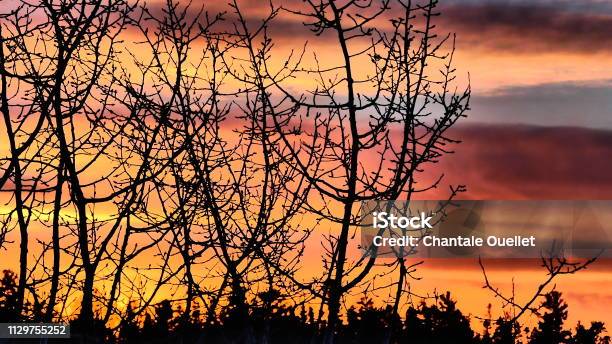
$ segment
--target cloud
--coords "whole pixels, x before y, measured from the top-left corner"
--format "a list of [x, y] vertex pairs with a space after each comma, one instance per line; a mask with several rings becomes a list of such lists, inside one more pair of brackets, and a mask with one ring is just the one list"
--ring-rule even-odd
[[544, 6], [555, 7], [562, 10], [567, 11], [587, 13], [608, 13], [612, 14], [612, 3], [608, 0], [583, 0], [579, 1], [571, 0], [448, 0], [443, 3], [443, 5], [481, 5], [485, 4], [506, 5], [512, 6], [523, 5]]
[[[184, 13], [184, 19], [189, 23], [197, 18], [198, 23], [205, 24], [207, 15], [210, 19], [219, 14], [222, 18], [210, 29], [215, 33], [232, 33], [243, 30], [239, 22], [239, 18], [235, 9], [226, 2], [211, 2], [204, 5], [194, 3], [190, 4], [180, 2], [175, 10], [180, 18]], [[308, 39], [312, 39], [316, 37], [309, 27], [304, 26], [305, 18], [279, 9], [281, 5], [287, 5], [281, 2], [274, 1], [274, 7], [278, 12], [274, 19], [267, 23], [268, 33], [274, 40], [290, 40], [294, 43], [297, 38], [299, 46]], [[270, 3], [247, 0], [238, 2], [242, 17], [251, 33], [257, 32], [271, 12]], [[160, 2], [155, 2], [144, 5], [155, 18], [164, 18], [167, 14], [167, 4]], [[146, 21], [141, 24], [151, 28], [156, 24], [152, 21]], [[329, 39], [330, 34], [323, 34], [324, 39]]]
[[487, 94], [475, 94], [472, 103], [471, 119], [479, 122], [498, 123], [518, 123], [534, 125], [561, 126], [575, 126], [612, 129], [612, 81], [589, 83], [549, 83], [530, 86], [519, 86], [502, 88]]
[[[522, 1], [517, 2], [497, 1], [483, 3], [475, 1], [457, 1], [441, 7], [442, 14], [440, 27], [446, 30], [457, 31], [461, 46], [516, 53], [525, 53], [557, 51], [588, 54], [595, 52], [607, 52], [612, 50], [612, 6], [603, 5], [598, 2], [589, 2], [593, 6], [579, 6], [565, 1], [554, 3], [547, 1], [530, 2]], [[601, 8], [596, 12], [592, 9]]]
[[475, 199], [612, 199], [612, 193], [612, 131], [574, 127], [543, 127], [519, 125], [464, 125], [455, 128], [455, 135], [464, 141], [455, 148], [456, 154], [445, 157], [439, 167], [447, 176], [446, 183], [467, 185], [468, 191], [463, 197]]
[[[435, 18], [440, 33], [444, 32], [457, 32], [459, 45], [466, 48], [477, 47], [483, 49], [519, 53], [550, 51], [565, 51], [588, 54], [595, 52], [604, 52], [612, 49], [612, 3], [594, 0], [586, 1], [521, 0], [517, 1], [499, 0], [455, 0], [448, 2], [444, 2], [439, 8], [443, 16]], [[336, 37], [332, 35], [316, 36], [302, 23], [311, 19], [281, 11], [269, 27], [273, 39], [294, 41], [314, 40], [326, 42]], [[239, 1], [242, 13], [251, 28], [257, 27], [270, 10], [269, 2]], [[225, 11], [227, 20], [219, 25], [218, 28], [233, 30], [233, 9], [224, 2], [212, 2], [204, 7], [211, 14]], [[272, 1], [276, 7], [280, 5], [294, 9], [302, 9], [305, 5], [299, 1]], [[155, 2], [147, 5], [155, 14], [161, 14], [164, 3]], [[202, 6], [191, 5], [187, 17], [194, 16]], [[377, 26], [381, 28], [387, 25], [377, 21]], [[392, 10], [388, 15], [394, 16], [398, 12]], [[420, 16], [415, 19], [421, 21]]]

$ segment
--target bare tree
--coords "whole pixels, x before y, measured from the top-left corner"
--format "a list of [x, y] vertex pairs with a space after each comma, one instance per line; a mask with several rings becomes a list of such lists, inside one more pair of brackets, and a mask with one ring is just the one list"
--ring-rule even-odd
[[[17, 141], [17, 135], [20, 130], [21, 124], [25, 121], [23, 117], [17, 123], [17, 128], [14, 128], [14, 120], [11, 116], [11, 108], [9, 104], [9, 99], [16, 97], [11, 94], [10, 84], [8, 73], [2, 72], [1, 83], [1, 99], [0, 109], [2, 113], [4, 127], [9, 144], [10, 153], [7, 166], [0, 181], [0, 187], [4, 192], [8, 191], [4, 186], [8, 180], [12, 181], [13, 186], [8, 188], [13, 192], [14, 202], [14, 209], [3, 222], [0, 245], [4, 244], [4, 238], [7, 232], [11, 231], [11, 226], [13, 222], [12, 217], [16, 214], [20, 236], [19, 281], [17, 292], [17, 313], [21, 313], [23, 306], [27, 274], [28, 254], [28, 226], [30, 218], [28, 214], [24, 200], [24, 177], [20, 156], [29, 145], [27, 141], [21, 145]], [[1, 41], [0, 52], [0, 62], [3, 71], [5, 71], [15, 64], [16, 56], [12, 54], [5, 56], [5, 45], [11, 50], [11, 46], [17, 45], [16, 41], [22, 39], [21, 35], [15, 33], [13, 37], [7, 36], [3, 33], [4, 25], [0, 26], [0, 37]], [[13, 16], [19, 18], [17, 12], [4, 15], [2, 19]]]
[[551, 292], [549, 285], [558, 277], [564, 275], [571, 275], [587, 268], [596, 261], [597, 257], [580, 260], [571, 260], [565, 257], [561, 257], [553, 255], [541, 256], [541, 266], [546, 270], [546, 278], [538, 285], [536, 289], [528, 299], [522, 302], [516, 299], [513, 282], [512, 294], [507, 295], [493, 284], [489, 279], [483, 260], [479, 257], [479, 263], [484, 279], [484, 287], [493, 293], [494, 297], [502, 302], [502, 308], [509, 307], [511, 311], [509, 319], [505, 321], [513, 326], [518, 323], [519, 319], [527, 313], [538, 314], [539, 308], [533, 304], [540, 298]]
[[[240, 50], [255, 54], [247, 43], [255, 39], [245, 26], [215, 33], [212, 28], [222, 18], [191, 6], [181, 7], [175, 2], [169, 1], [156, 13], [144, 7], [144, 19], [138, 23], [144, 39], [143, 45], [151, 54], [151, 60], [134, 59], [142, 76], [140, 85], [127, 87], [137, 96], [145, 114], [153, 117], [151, 123], [163, 123], [159, 135], [164, 143], [156, 147], [155, 164], [166, 171], [150, 181], [154, 191], [149, 193], [138, 212], [139, 221], [146, 223], [147, 232], [168, 232], [164, 251], [159, 252], [160, 261], [158, 285], [167, 284], [174, 276], [178, 276], [177, 284], [186, 286], [184, 317], [188, 320], [192, 302], [198, 297], [206, 306], [208, 322], [217, 322], [219, 304], [229, 303], [234, 311], [232, 316], [245, 323], [244, 339], [253, 341], [253, 331], [249, 329], [249, 303], [260, 295], [256, 290], [268, 286], [262, 292], [275, 293], [280, 277], [270, 263], [282, 264], [289, 270], [295, 263], [308, 232], [298, 233], [299, 226], [293, 221], [302, 211], [308, 189], [305, 185], [305, 178], [295, 169], [279, 163], [288, 156], [288, 151], [269, 148], [278, 144], [278, 138], [271, 139], [272, 126], [261, 93], [266, 91], [253, 81], [260, 74], [247, 63], [227, 57]], [[183, 263], [175, 269], [168, 265], [175, 251]], [[162, 210], [160, 216], [152, 216], [154, 207]], [[242, 72], [230, 71], [239, 65], [245, 68]], [[245, 85], [236, 92], [236, 83]], [[235, 16], [241, 14], [234, 3]]]
[[[313, 52], [312, 68], [304, 63], [305, 52], [297, 54], [279, 69], [265, 64], [265, 80], [275, 88], [276, 102], [268, 95], [266, 99], [276, 131], [291, 154], [290, 163], [304, 175], [320, 197], [318, 202], [308, 202], [309, 210], [326, 220], [338, 224], [338, 229], [327, 236], [324, 276], [309, 283], [301, 283], [304, 287], [317, 290], [327, 308], [327, 326], [325, 342], [332, 343], [338, 322], [343, 295], [363, 283], [376, 263], [375, 247], [358, 259], [349, 262], [347, 254], [351, 234], [360, 222], [358, 202], [411, 197], [415, 193], [438, 187], [441, 177], [431, 185], [418, 185], [417, 174], [429, 164], [437, 162], [442, 155], [451, 152], [446, 145], [456, 142], [445, 134], [469, 110], [470, 88], [458, 91], [453, 85], [455, 77], [452, 62], [454, 39], [449, 35], [439, 37], [434, 30], [437, 2], [367, 1], [354, 0], [340, 3], [333, 1], [306, 1], [304, 8], [286, 8], [289, 13], [299, 16], [318, 38], [334, 41], [341, 61], [337, 66], [334, 62], [323, 63], [317, 52]], [[315, 79], [317, 83], [307, 93], [295, 94], [283, 81], [294, 78]], [[397, 304], [404, 286], [403, 279], [409, 271], [401, 258], [393, 268], [399, 268]], [[451, 189], [451, 196], [462, 189]]]
[[[25, 136], [25, 141], [13, 150], [13, 159], [6, 173], [20, 174], [20, 160], [38, 174], [28, 187], [33, 194], [39, 195], [28, 213], [36, 215], [43, 224], [48, 216], [52, 218], [52, 240], [50, 244], [42, 243], [43, 249], [38, 259], [28, 266], [27, 261], [27, 249], [22, 249], [21, 280], [28, 274], [48, 270], [45, 262], [46, 253], [51, 249], [53, 264], [49, 276], [31, 281], [32, 290], [50, 281], [50, 290], [45, 317], [48, 321], [53, 318], [60, 287], [60, 276], [72, 271], [64, 290], [63, 309], [66, 305], [71, 288], [77, 280], [82, 292], [80, 315], [84, 329], [91, 327], [94, 319], [94, 286], [97, 268], [107, 253], [106, 248], [115, 231], [113, 226], [104, 235], [102, 228], [109, 222], [100, 219], [95, 210], [97, 204], [113, 201], [115, 197], [133, 188], [113, 189], [117, 184], [111, 177], [121, 172], [120, 168], [109, 163], [110, 151], [127, 123], [113, 116], [111, 96], [114, 81], [113, 68], [119, 43], [117, 38], [126, 25], [127, 14], [132, 8], [123, 1], [74, 1], [64, 2], [41, 1], [36, 3], [21, 2], [3, 24], [10, 26], [11, 36], [9, 43], [15, 58], [9, 71], [5, 61], [2, 76], [14, 80], [17, 103], [10, 108], [7, 100], [3, 101], [7, 122], [13, 117], [29, 120], [36, 119], [36, 125]], [[64, 254], [73, 258], [66, 271], [60, 271], [60, 258]], [[107, 196], [99, 197], [98, 190], [112, 189]], [[76, 240], [60, 242], [73, 234]], [[14, 130], [9, 136], [20, 136]], [[53, 195], [49, 201], [46, 195]]]
[[[374, 246], [355, 259], [347, 252], [361, 220], [359, 204], [371, 200], [411, 199], [414, 194], [440, 186], [442, 176], [428, 186], [418, 182], [418, 174], [452, 150], [447, 146], [455, 142], [446, 133], [469, 109], [470, 89], [454, 88], [453, 36], [437, 36], [434, 24], [437, 1], [306, 1], [298, 8], [281, 8], [273, 5], [261, 21], [253, 22], [235, 1], [230, 4], [231, 25], [224, 25], [224, 16], [168, 0], [161, 6], [136, 8], [123, 0], [75, 0], [59, 2], [43, 0], [33, 4], [25, 2], [2, 16], [0, 63], [2, 67], [2, 113], [11, 153], [3, 162], [0, 187], [14, 197], [14, 209], [0, 235], [19, 227], [21, 244], [20, 298], [23, 305], [26, 289], [50, 285], [45, 319], [65, 318], [66, 305], [80, 297], [80, 325], [89, 332], [99, 308], [103, 324], [126, 312], [117, 301], [136, 298], [140, 305], [130, 313], [143, 314], [154, 304], [161, 289], [172, 289], [187, 321], [196, 301], [205, 304], [210, 322], [218, 320], [220, 304], [230, 304], [235, 316], [244, 321], [244, 339], [253, 341], [248, 304], [270, 303], [273, 298], [298, 288], [321, 300], [320, 317], [327, 312], [326, 342], [334, 342], [344, 296], [356, 288], [367, 288], [372, 276], [382, 274], [393, 279], [386, 287], [395, 288], [393, 310], [397, 314], [411, 269], [401, 254], [391, 263], [378, 261]], [[312, 31], [314, 40], [324, 40], [342, 59], [330, 61], [300, 45], [281, 66], [271, 63], [274, 44], [269, 30], [280, 15], [298, 18]], [[302, 214], [316, 216], [316, 226], [333, 228], [324, 240], [323, 273], [305, 282], [296, 276], [305, 240], [314, 228], [300, 224]], [[40, 224], [50, 222], [51, 241], [41, 243], [42, 253], [32, 262], [28, 262], [28, 228], [35, 213]], [[313, 87], [302, 93], [294, 91], [289, 84], [299, 77]], [[128, 27], [141, 41], [125, 43], [119, 37]], [[135, 262], [139, 256], [155, 256], [156, 263], [143, 267]], [[463, 189], [451, 188], [449, 198]]]
[[[202, 9], [192, 14], [193, 7], [179, 7], [178, 2], [168, 1], [163, 6], [157, 8], [141, 7], [141, 15], [134, 25], [144, 40], [137, 45], [151, 56], [146, 60], [134, 54], [133, 59], [139, 78], [126, 70], [123, 95], [128, 95], [121, 103], [139, 114], [140, 121], [134, 132], [147, 134], [134, 136], [126, 141], [124, 149], [130, 150], [134, 147], [151, 147], [151, 149], [136, 149], [134, 154], [149, 161], [147, 168], [157, 172], [145, 183], [147, 191], [141, 193], [132, 213], [134, 221], [131, 231], [152, 241], [146, 246], [158, 249], [159, 266], [151, 269], [157, 270], [157, 280], [150, 296], [136, 295], [144, 300], [136, 314], [146, 310], [153, 300], [157, 290], [165, 284], [174, 284], [179, 288], [186, 285], [184, 320], [189, 320], [192, 304], [197, 297], [202, 298], [206, 295], [200, 288], [201, 281], [197, 280], [193, 267], [209, 259], [203, 254], [210, 247], [207, 227], [202, 219], [205, 215], [203, 198], [199, 193], [201, 181], [193, 165], [195, 157], [213, 161], [209, 156], [193, 157], [194, 143], [202, 140], [206, 147], [214, 145], [219, 136], [215, 133], [228, 110], [219, 107], [217, 89], [222, 81], [215, 61], [220, 53], [215, 40], [210, 38], [210, 29], [221, 17], [217, 15], [211, 17]], [[141, 251], [142, 247], [126, 255], [121, 253], [121, 268]], [[121, 287], [121, 273], [118, 268], [113, 285], [114, 291]], [[177, 267], [170, 266], [169, 262], [175, 254], [179, 254], [182, 263]]]
[[[283, 163], [291, 153], [286, 149], [278, 149], [281, 140], [272, 133], [276, 130], [271, 121], [266, 87], [262, 84], [261, 72], [269, 51], [264, 31], [267, 24], [277, 14], [275, 9], [256, 27], [249, 27], [237, 3], [230, 4], [236, 23], [232, 29], [217, 33], [223, 47], [216, 58], [222, 61], [222, 71], [240, 85], [238, 91], [218, 92], [222, 99], [218, 99], [216, 105], [232, 105], [232, 110], [228, 108], [227, 117], [217, 121], [212, 143], [198, 134], [190, 150], [192, 166], [201, 183], [200, 193], [203, 197], [210, 233], [211, 243], [217, 259], [221, 264], [223, 278], [216, 297], [212, 299], [209, 309], [209, 320], [214, 319], [217, 305], [221, 297], [226, 296], [233, 310], [232, 316], [244, 324], [243, 340], [249, 342], [254, 340], [249, 315], [249, 303], [259, 300], [269, 304], [271, 295], [280, 295], [283, 276], [273, 267], [282, 264], [288, 272], [295, 268], [297, 260], [301, 255], [304, 240], [308, 235], [308, 230], [302, 230], [297, 220], [303, 212], [303, 206], [309, 190], [305, 177], [294, 168]], [[225, 132], [217, 127], [225, 123], [228, 128]], [[255, 49], [255, 42], [262, 42], [262, 47]]]

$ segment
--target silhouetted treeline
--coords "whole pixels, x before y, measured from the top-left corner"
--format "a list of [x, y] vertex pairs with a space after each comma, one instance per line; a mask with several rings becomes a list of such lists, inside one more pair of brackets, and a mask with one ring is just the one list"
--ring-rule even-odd
[[[436, 296], [433, 301], [409, 306], [402, 316], [393, 312], [393, 306], [376, 307], [371, 299], [363, 298], [355, 305], [350, 307], [345, 318], [336, 335], [337, 343], [487, 344], [511, 344], [518, 343], [541, 344], [610, 344], [610, 336], [604, 335], [605, 329], [603, 322], [593, 322], [587, 327], [578, 322], [574, 330], [567, 330], [568, 306], [558, 291], [552, 291], [544, 295], [544, 300], [539, 306], [539, 320], [537, 326], [531, 329], [511, 320], [511, 316], [483, 319], [473, 318], [461, 312], [449, 293]], [[125, 317], [114, 328], [106, 328], [101, 321], [96, 321], [95, 334], [87, 337], [90, 342], [125, 343], [316, 343], [323, 339], [325, 324], [318, 321], [313, 308], [303, 305], [284, 305], [274, 302], [269, 306], [260, 306], [258, 302], [248, 305], [248, 319], [244, 318], [244, 312], [231, 304], [224, 306], [218, 318], [207, 322], [196, 304], [187, 318], [180, 306], [175, 307], [167, 299], [152, 307], [141, 317], [136, 316], [129, 305]], [[15, 274], [5, 270], [0, 287], [0, 323], [15, 320], [16, 285]], [[79, 341], [84, 337], [79, 331], [78, 322], [74, 322], [72, 332], [74, 341]], [[253, 330], [246, 334], [243, 329], [247, 321]], [[270, 296], [264, 293], [255, 301], [261, 301]], [[472, 327], [475, 323], [482, 324], [477, 331]]]

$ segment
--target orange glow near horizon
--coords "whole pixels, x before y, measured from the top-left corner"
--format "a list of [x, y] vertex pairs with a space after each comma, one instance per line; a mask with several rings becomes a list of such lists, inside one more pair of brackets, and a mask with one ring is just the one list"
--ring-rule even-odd
[[[575, 147], [594, 159], [611, 151], [605, 140], [608, 136], [601, 138], [590, 132], [583, 133], [579, 144], [558, 148], [549, 142], [563, 142], [564, 133], [533, 134], [526, 129], [506, 126], [503, 120], [490, 126], [484, 126], [468, 117], [451, 133], [464, 142], [451, 146], [456, 153], [444, 156], [438, 164], [429, 164], [417, 177], [421, 186], [434, 182], [441, 173], [446, 176], [440, 187], [416, 196], [420, 199], [446, 199], [450, 185], [467, 184], [468, 191], [458, 196], [467, 199], [597, 199], [612, 198], [612, 187], [604, 177], [588, 175], [583, 178], [573, 178], [576, 169], [589, 167], [571, 162], [562, 163], [563, 153]], [[564, 83], [598, 85], [612, 80], [612, 50], [604, 52], [523, 52], [517, 54], [503, 50], [495, 51], [489, 48], [465, 46], [458, 31], [457, 48], [454, 61], [457, 72], [456, 83], [461, 87], [470, 81], [475, 97], [495, 94], [509, 88]], [[487, 305], [492, 303], [494, 316], [509, 310], [500, 308], [501, 302], [483, 287], [483, 276], [476, 260], [427, 259], [414, 275], [420, 278], [409, 282], [414, 295], [430, 295], [450, 291], [463, 312], [472, 316], [472, 325], [477, 324], [476, 316], [485, 316]], [[588, 269], [571, 276], [562, 276], [555, 284], [570, 306], [568, 324], [573, 327], [579, 321], [586, 323], [597, 320], [612, 324], [612, 315], [609, 311], [612, 300], [612, 261], [601, 260]], [[505, 292], [511, 292], [514, 284], [517, 299], [526, 300], [545, 276], [537, 260], [513, 261], [491, 261], [490, 279]], [[303, 215], [298, 225], [315, 230], [305, 243], [305, 253], [299, 264], [298, 278], [306, 281], [322, 274], [323, 235], [338, 232], [338, 224], [319, 222], [312, 216]], [[314, 52], [325, 67], [333, 66], [338, 54], [336, 46], [313, 35], [306, 46], [305, 62], [314, 64]], [[282, 68], [291, 51], [299, 51], [304, 45], [303, 40], [293, 40], [289, 33], [277, 39], [269, 62], [272, 67]], [[147, 270], [164, 251], [163, 243], [157, 250], [138, 257], [131, 263], [142, 269], [130, 269], [129, 276], [146, 284], [144, 274], [153, 280], [158, 272]], [[6, 238], [7, 242], [1, 254], [0, 269], [18, 270], [19, 230], [12, 230]], [[29, 258], [34, 261], [41, 251], [41, 245], [36, 241], [50, 242], [50, 221], [44, 220], [30, 227], [31, 243]], [[118, 207], [110, 201], [96, 206], [97, 221], [112, 220]], [[310, 90], [317, 81], [303, 77], [287, 81], [286, 86], [299, 91]], [[182, 286], [168, 285], [155, 296], [153, 303], [172, 297]], [[9, 192], [1, 192], [0, 197], [0, 215], [12, 210], [13, 201]], [[230, 118], [221, 129], [234, 140], [241, 121]], [[84, 181], [92, 180], [107, 172], [108, 167], [99, 161], [88, 175], [83, 175]], [[255, 1], [247, 1], [245, 5], [253, 16], [266, 14], [266, 7]], [[0, 157], [10, 156], [4, 127], [0, 125]], [[145, 60], [150, 59], [150, 52], [145, 49], [130, 49], [129, 43], [123, 47], [136, 57]], [[207, 276], [219, 271], [217, 267], [206, 267], [197, 273], [206, 289]], [[388, 290], [369, 294], [379, 306], [388, 301]], [[357, 235], [350, 243], [349, 258], [356, 259], [360, 254]], [[139, 78], [129, 53], [123, 52], [127, 72], [134, 73], [133, 78]], [[129, 243], [135, 247], [147, 243], [147, 235], [141, 235], [136, 239], [132, 238]], [[347, 298], [347, 305], [354, 304], [364, 295], [356, 291]], [[356, 66], [357, 73], [365, 75], [372, 71], [363, 63]], [[102, 195], [112, 190], [107, 186], [96, 190], [89, 188], [87, 192]], [[96, 287], [106, 292], [110, 285], [110, 281], [97, 281]], [[379, 156], [362, 156], [364, 164], [378, 162]], [[134, 40], [141, 34], [131, 31], [124, 34], [125, 41]], [[113, 273], [113, 265], [100, 267], [101, 276]], [[124, 306], [131, 302], [130, 295], [122, 295], [117, 302]], [[192, 74], [207, 72], [190, 65], [184, 72]], [[533, 166], [536, 162], [549, 158], [555, 165]], [[520, 175], [520, 161], [534, 169]], [[68, 306], [66, 314], [77, 312], [78, 301]], [[76, 216], [67, 208], [62, 215], [67, 219]], [[536, 322], [529, 317], [524, 325], [532, 327]], [[237, 80], [228, 80], [226, 87], [234, 87]], [[597, 160], [600, 168], [610, 167], [607, 163]], [[143, 286], [142, 293], [147, 294], [151, 283]], [[542, 114], [542, 127], [546, 127], [546, 114]], [[212, 286], [220, 280], [214, 276]], [[518, 171], [508, 171], [515, 165]], [[62, 263], [68, 265], [67, 255]], [[521, 141], [511, 142], [517, 136]], [[312, 203], [321, 201], [313, 197]], [[547, 179], [547, 173], [555, 175]]]

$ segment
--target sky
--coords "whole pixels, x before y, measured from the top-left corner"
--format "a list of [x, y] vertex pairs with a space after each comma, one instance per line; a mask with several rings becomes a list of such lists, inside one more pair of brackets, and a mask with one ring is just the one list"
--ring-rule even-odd
[[[456, 130], [463, 142], [442, 166], [452, 183], [466, 183], [468, 188], [467, 199], [612, 199], [612, 82], [612, 1], [589, 0], [575, 1], [534, 0], [516, 1], [490, 0], [443, 1], [440, 27], [457, 33], [457, 53], [456, 66], [459, 71], [469, 71], [473, 89], [472, 112]], [[570, 321], [602, 319], [609, 323], [612, 319], [607, 311], [612, 301], [609, 262], [601, 262], [589, 271], [559, 280], [557, 286], [565, 295], [570, 305]], [[461, 268], [450, 262], [432, 262], [424, 270], [423, 280], [431, 287], [453, 286], [466, 296], [459, 299], [460, 303], [476, 313], [483, 304], [482, 276], [473, 262], [465, 262]], [[545, 277], [537, 262], [498, 262], [493, 279], [508, 291], [514, 282], [518, 291], [531, 290]], [[439, 277], [442, 271], [447, 272], [446, 277]]]
[[[454, 155], [445, 157], [431, 172], [444, 172], [448, 184], [466, 184], [468, 191], [460, 197], [477, 199], [612, 199], [612, 63], [612, 1], [585, 0], [577, 1], [527, 0], [523, 1], [483, 0], [441, 0], [439, 29], [457, 34], [455, 64], [459, 75], [469, 73], [473, 94], [470, 114], [452, 132], [464, 142], [456, 146]], [[482, 315], [488, 302], [497, 303], [483, 288], [482, 276], [476, 261], [456, 261], [432, 260], [425, 263], [417, 274], [423, 279], [412, 283], [417, 292], [452, 290], [459, 299], [459, 306], [473, 314]], [[562, 277], [555, 286], [565, 294], [570, 306], [570, 322], [596, 320], [612, 321], [609, 310], [612, 299], [610, 276], [610, 262], [599, 262], [590, 269], [577, 275]], [[514, 282], [519, 298], [525, 299], [546, 276], [537, 261], [499, 261], [492, 263], [492, 280], [505, 291], [510, 292]]]
[[[459, 83], [470, 81], [472, 89], [471, 112], [451, 132], [463, 142], [454, 148], [455, 154], [443, 158], [439, 165], [431, 167], [423, 177], [432, 179], [444, 171], [446, 184], [465, 184], [468, 191], [459, 197], [473, 199], [612, 199], [612, 82], [612, 1], [598, 0], [440, 0], [441, 17], [436, 18], [438, 29], [456, 34], [456, 50], [454, 60]], [[482, 272], [475, 261], [429, 260], [419, 270], [420, 280], [413, 282], [414, 290], [423, 293], [451, 290], [459, 300], [459, 307], [474, 315], [483, 315], [489, 302], [498, 305], [490, 293], [483, 289]], [[599, 262], [590, 269], [577, 275], [561, 278], [555, 286], [565, 294], [570, 306], [569, 323], [603, 320], [612, 323], [612, 318], [608, 311], [612, 297], [611, 262]], [[526, 299], [546, 276], [538, 261], [492, 261], [491, 280], [508, 293], [515, 284], [518, 299]], [[325, 40], [333, 37], [316, 37], [304, 31], [299, 20], [281, 14], [270, 31], [279, 52], [298, 48], [306, 39], [323, 59], [334, 59], [337, 53]], [[251, 23], [255, 24], [268, 9], [267, 1], [239, 1]], [[316, 270], [321, 261], [316, 257], [320, 253], [316, 242], [311, 249], [311, 258], [303, 261], [305, 271]], [[445, 197], [448, 188], [441, 188], [421, 197]], [[284, 1], [285, 7], [299, 6], [299, 2]], [[282, 61], [286, 55], [270, 56]]]
[[[612, 199], [612, 74], [612, 1], [587, 0], [576, 1], [528, 0], [523, 1], [479, 0], [440, 1], [442, 13], [440, 27], [457, 33], [457, 53], [456, 66], [459, 71], [469, 71], [473, 89], [472, 110], [465, 121], [455, 130], [464, 142], [457, 147], [455, 155], [442, 162], [440, 169], [447, 171], [449, 182], [468, 184], [467, 199]], [[570, 321], [602, 319], [609, 323], [612, 319], [607, 311], [612, 301], [609, 262], [601, 262], [589, 271], [559, 280], [557, 286], [566, 296], [570, 305]], [[487, 301], [483, 301], [482, 276], [474, 262], [455, 263], [438, 261], [425, 266], [422, 281], [429, 287], [453, 287], [465, 296], [460, 298], [460, 304], [475, 312]], [[518, 291], [531, 290], [545, 277], [537, 262], [513, 262], [497, 262], [493, 279], [508, 291], [514, 282]]]
[[[612, 54], [612, 1], [598, 0], [440, 0], [441, 15], [437, 20], [438, 29], [457, 34], [455, 62], [459, 84], [470, 80], [473, 93], [470, 113], [450, 132], [463, 143], [456, 145], [454, 154], [444, 157], [439, 165], [430, 167], [425, 178], [431, 178], [444, 171], [446, 184], [465, 184], [468, 191], [460, 197], [473, 199], [612, 199]], [[483, 278], [476, 261], [468, 260], [429, 260], [417, 271], [422, 280], [414, 281], [414, 290], [420, 293], [453, 291], [461, 309], [475, 315], [483, 315], [489, 302], [496, 303], [492, 295], [482, 288]], [[608, 312], [612, 299], [611, 262], [597, 262], [591, 269], [574, 276], [563, 276], [556, 287], [563, 292], [570, 306], [570, 324], [577, 321], [602, 320], [612, 324], [612, 315]], [[526, 299], [545, 275], [538, 261], [490, 261], [491, 281], [509, 292], [514, 281], [519, 296]], [[279, 51], [287, 51], [313, 36], [304, 30], [300, 21], [280, 14], [276, 29], [270, 30]], [[239, 2], [251, 22], [255, 23], [268, 9], [267, 1], [246, 0]], [[315, 237], [307, 258], [303, 261], [304, 273], [319, 268], [318, 247]], [[336, 52], [321, 37], [316, 47], [324, 57], [333, 58]], [[212, 2], [212, 10], [228, 9], [221, 2]], [[445, 190], [431, 192], [427, 197], [443, 197]], [[157, 0], [148, 2], [153, 8], [161, 2]], [[271, 57], [282, 62], [284, 54]], [[297, 1], [286, 1], [285, 5], [293, 5]]]

